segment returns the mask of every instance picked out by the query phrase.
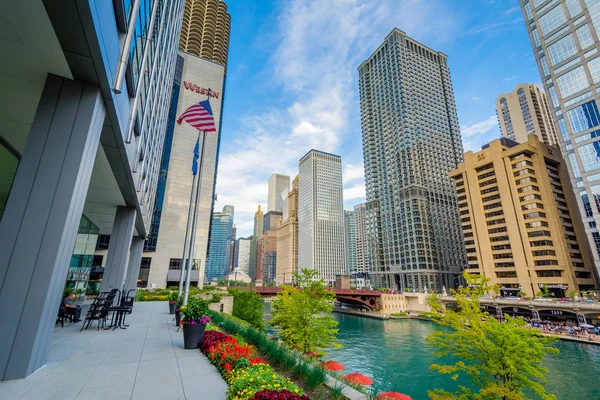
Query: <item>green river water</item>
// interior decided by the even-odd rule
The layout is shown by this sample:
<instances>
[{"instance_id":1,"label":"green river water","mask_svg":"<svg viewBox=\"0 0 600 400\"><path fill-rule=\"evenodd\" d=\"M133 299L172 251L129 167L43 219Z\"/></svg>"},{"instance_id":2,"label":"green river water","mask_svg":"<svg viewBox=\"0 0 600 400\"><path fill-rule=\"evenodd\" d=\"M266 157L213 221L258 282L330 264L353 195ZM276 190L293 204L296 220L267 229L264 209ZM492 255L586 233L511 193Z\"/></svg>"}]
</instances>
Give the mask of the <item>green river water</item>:
<instances>
[{"instance_id":1,"label":"green river water","mask_svg":"<svg viewBox=\"0 0 600 400\"><path fill-rule=\"evenodd\" d=\"M345 348L330 350L327 359L332 359L345 365L345 372L359 372L374 378L373 388L378 392L385 391L397 391L410 395L415 400L428 399L427 390L437 388L454 391L458 383L469 386L469 380L464 379L454 383L450 377L429 370L429 365L440 360L432 355L432 349L424 341L429 333L442 328L431 322L414 320L391 320L385 321L337 313L333 315L339 323L338 339ZM549 370L546 387L549 392L555 394L558 400L600 400L600 346L561 341L555 345L560 349L560 354L547 357L545 364Z\"/></svg>"}]
</instances>

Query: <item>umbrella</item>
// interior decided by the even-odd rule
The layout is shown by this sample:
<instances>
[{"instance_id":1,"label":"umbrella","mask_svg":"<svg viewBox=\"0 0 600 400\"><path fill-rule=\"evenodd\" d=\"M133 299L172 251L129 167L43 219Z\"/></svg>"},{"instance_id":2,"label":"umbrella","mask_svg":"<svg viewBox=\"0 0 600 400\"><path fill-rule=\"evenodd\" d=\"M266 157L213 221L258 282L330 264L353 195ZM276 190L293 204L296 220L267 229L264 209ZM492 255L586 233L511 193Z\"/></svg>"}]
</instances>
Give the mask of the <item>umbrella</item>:
<instances>
[{"instance_id":1,"label":"umbrella","mask_svg":"<svg viewBox=\"0 0 600 400\"><path fill-rule=\"evenodd\" d=\"M382 392L377 395L376 398L380 400L411 400L413 399L409 396L401 393L395 392Z\"/></svg>"},{"instance_id":2,"label":"umbrella","mask_svg":"<svg viewBox=\"0 0 600 400\"><path fill-rule=\"evenodd\" d=\"M332 360L322 363L323 368L327 369L325 370L336 371L342 370L344 369L344 365L340 363L339 363Z\"/></svg>"},{"instance_id":3,"label":"umbrella","mask_svg":"<svg viewBox=\"0 0 600 400\"><path fill-rule=\"evenodd\" d=\"M373 380L370 378L362 374L358 373L352 373L343 377L343 380L349 383L367 386L372 384Z\"/></svg>"},{"instance_id":4,"label":"umbrella","mask_svg":"<svg viewBox=\"0 0 600 400\"><path fill-rule=\"evenodd\" d=\"M586 323L578 325L583 328L593 328L596 326L589 324Z\"/></svg>"}]
</instances>

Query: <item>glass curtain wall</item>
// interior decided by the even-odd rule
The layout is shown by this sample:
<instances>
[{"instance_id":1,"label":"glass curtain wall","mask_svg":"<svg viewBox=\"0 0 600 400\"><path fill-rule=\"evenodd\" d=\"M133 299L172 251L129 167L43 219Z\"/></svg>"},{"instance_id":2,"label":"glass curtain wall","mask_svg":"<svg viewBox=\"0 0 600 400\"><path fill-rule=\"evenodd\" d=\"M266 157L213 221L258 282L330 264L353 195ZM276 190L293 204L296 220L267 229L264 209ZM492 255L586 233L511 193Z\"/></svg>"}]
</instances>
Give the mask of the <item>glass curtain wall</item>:
<instances>
[{"instance_id":1,"label":"glass curtain wall","mask_svg":"<svg viewBox=\"0 0 600 400\"><path fill-rule=\"evenodd\" d=\"M98 237L99 231L98 227L94 224L84 215L82 215L70 265L65 285L65 292L76 294L76 301L83 301L85 295L88 290L88 281L93 264L94 254ZM95 290L96 288L90 287L90 290Z\"/></svg>"}]
</instances>

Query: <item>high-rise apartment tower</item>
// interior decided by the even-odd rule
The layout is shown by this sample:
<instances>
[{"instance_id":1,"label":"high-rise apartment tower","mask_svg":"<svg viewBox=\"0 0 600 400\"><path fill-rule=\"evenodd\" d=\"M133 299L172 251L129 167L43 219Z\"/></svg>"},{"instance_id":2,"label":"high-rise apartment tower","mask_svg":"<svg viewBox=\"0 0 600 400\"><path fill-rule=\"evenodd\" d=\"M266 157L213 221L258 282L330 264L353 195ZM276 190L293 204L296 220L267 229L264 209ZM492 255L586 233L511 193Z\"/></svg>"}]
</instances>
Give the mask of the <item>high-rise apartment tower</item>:
<instances>
[{"instance_id":1,"label":"high-rise apartment tower","mask_svg":"<svg viewBox=\"0 0 600 400\"><path fill-rule=\"evenodd\" d=\"M555 125L551 115L547 97L545 93L535 84L519 84L512 92L501 94L496 101L496 106L499 124L503 136L512 140L522 143L526 142L528 135L535 134L545 143L552 145L558 145L558 139Z\"/></svg>"},{"instance_id":2,"label":"high-rise apartment tower","mask_svg":"<svg viewBox=\"0 0 600 400\"><path fill-rule=\"evenodd\" d=\"M276 211L283 212L283 203L284 199L286 199L289 192L290 184L290 176L275 173L270 176L268 183L268 197L267 212L272 211Z\"/></svg>"},{"instance_id":3,"label":"high-rise apartment tower","mask_svg":"<svg viewBox=\"0 0 600 400\"><path fill-rule=\"evenodd\" d=\"M292 182L292 189L289 193L285 202L286 206L282 218L282 222L277 230L277 248L276 271L276 281L277 285L292 283L294 276L298 271L298 219L297 215L298 205L298 176L296 176Z\"/></svg>"},{"instance_id":4,"label":"high-rise apartment tower","mask_svg":"<svg viewBox=\"0 0 600 400\"><path fill-rule=\"evenodd\" d=\"M443 287L454 287L465 264L465 259L453 183L447 175L462 159L462 146L447 56L417 42L398 29L394 29L374 53L358 67L366 190L366 204L372 223L380 225L370 230L378 236L373 238L371 281L377 286L423 291L427 288L441 291Z\"/></svg>"},{"instance_id":5,"label":"high-rise apartment tower","mask_svg":"<svg viewBox=\"0 0 600 400\"><path fill-rule=\"evenodd\" d=\"M600 232L598 228L600 221L600 110L598 104L600 97L600 57L598 53L600 28L600 3L596 0L557 0L553 1L527 0L520 0L523 14L544 87L551 100L550 109L558 129L560 146L563 156L566 160L577 201L583 219L588 240L592 249L596 268L600 269Z\"/></svg>"}]
</instances>

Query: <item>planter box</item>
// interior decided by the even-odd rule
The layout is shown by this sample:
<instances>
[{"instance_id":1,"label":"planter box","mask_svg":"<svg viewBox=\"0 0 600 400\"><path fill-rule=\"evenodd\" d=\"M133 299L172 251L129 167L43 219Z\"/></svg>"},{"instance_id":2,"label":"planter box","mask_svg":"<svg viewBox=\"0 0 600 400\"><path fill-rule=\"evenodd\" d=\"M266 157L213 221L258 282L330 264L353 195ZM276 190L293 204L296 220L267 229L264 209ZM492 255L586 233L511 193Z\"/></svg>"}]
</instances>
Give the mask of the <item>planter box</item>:
<instances>
[{"instance_id":1,"label":"planter box","mask_svg":"<svg viewBox=\"0 0 600 400\"><path fill-rule=\"evenodd\" d=\"M202 324L198 324L192 325L187 324L183 325L184 347L186 349L198 349L200 341L203 337L206 325Z\"/></svg>"}]
</instances>

